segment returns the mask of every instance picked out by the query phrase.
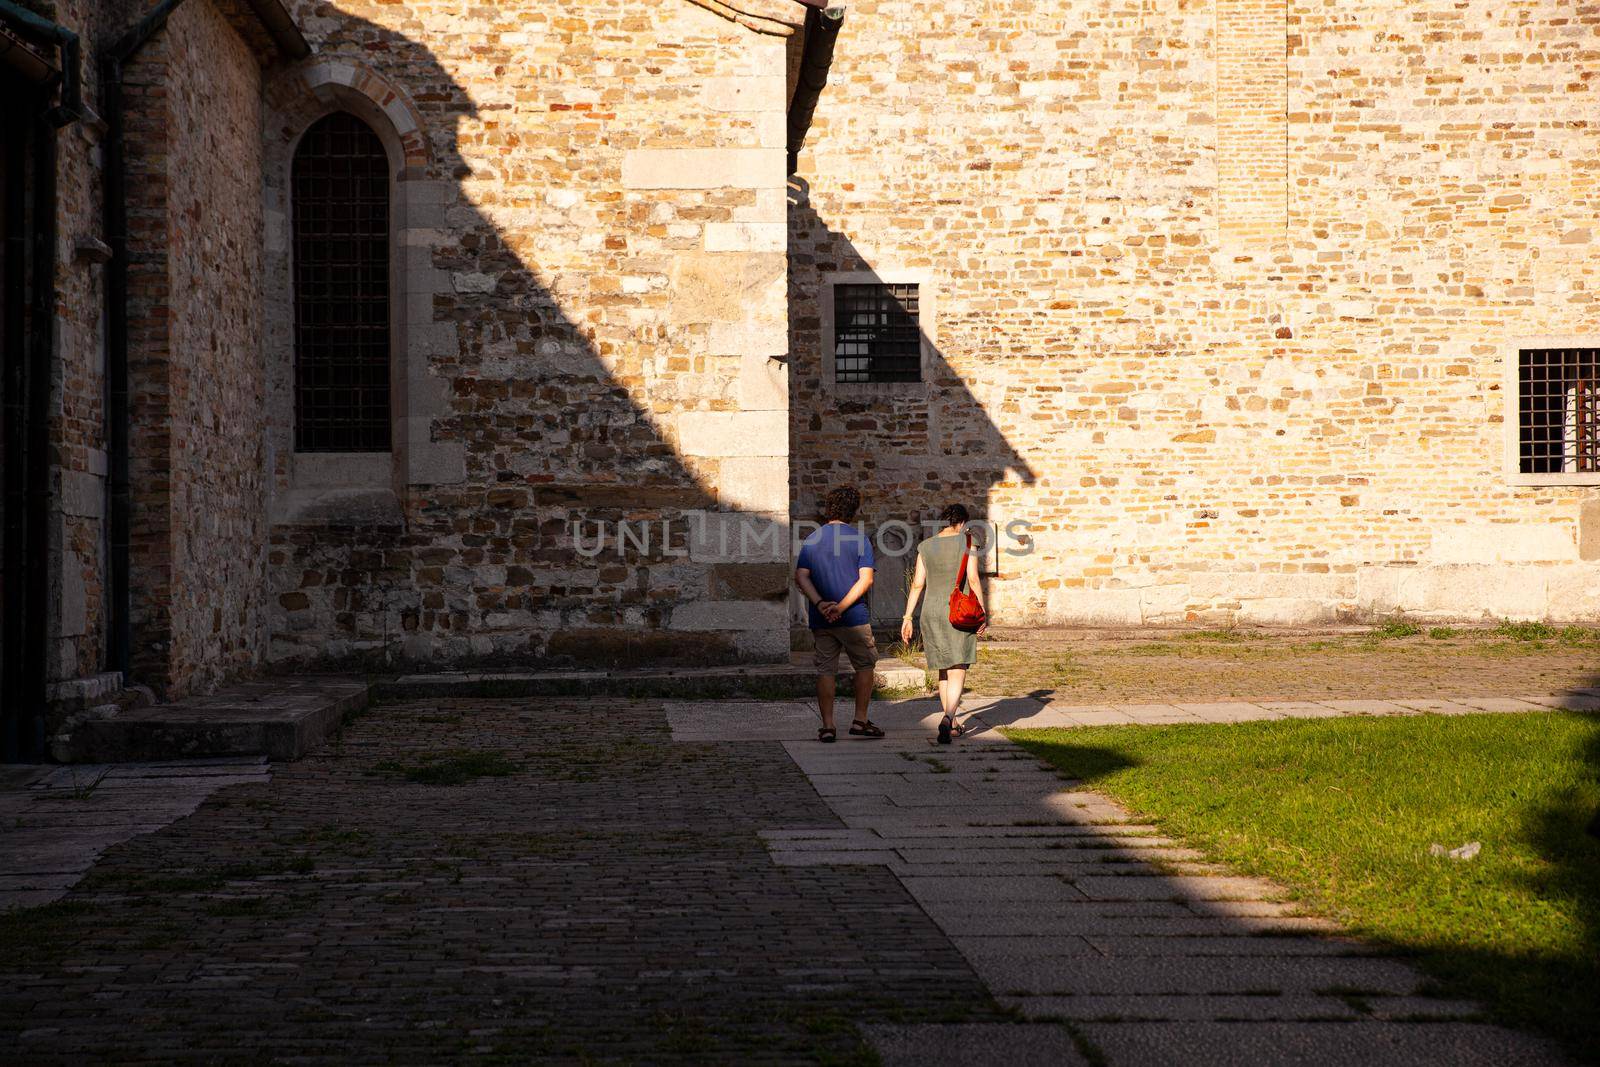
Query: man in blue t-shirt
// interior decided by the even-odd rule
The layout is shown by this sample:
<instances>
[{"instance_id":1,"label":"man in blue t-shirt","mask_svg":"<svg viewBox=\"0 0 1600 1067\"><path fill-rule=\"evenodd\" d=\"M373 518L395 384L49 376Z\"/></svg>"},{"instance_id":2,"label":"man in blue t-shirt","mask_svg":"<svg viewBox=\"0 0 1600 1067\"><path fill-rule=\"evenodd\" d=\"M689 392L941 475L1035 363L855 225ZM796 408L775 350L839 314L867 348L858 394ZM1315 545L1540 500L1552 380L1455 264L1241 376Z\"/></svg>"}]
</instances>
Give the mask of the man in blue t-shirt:
<instances>
[{"instance_id":1,"label":"man in blue t-shirt","mask_svg":"<svg viewBox=\"0 0 1600 1067\"><path fill-rule=\"evenodd\" d=\"M869 538L852 524L861 503L856 489L842 486L831 491L824 500L823 516L827 523L803 542L796 565L796 582L808 601L809 624L815 640L816 690L823 725L818 736L822 742L835 742L834 703L839 652L845 652L855 670L853 691L857 713L849 731L850 735L880 739L885 734L867 717L877 657L866 596L873 583L874 556Z\"/></svg>"}]
</instances>

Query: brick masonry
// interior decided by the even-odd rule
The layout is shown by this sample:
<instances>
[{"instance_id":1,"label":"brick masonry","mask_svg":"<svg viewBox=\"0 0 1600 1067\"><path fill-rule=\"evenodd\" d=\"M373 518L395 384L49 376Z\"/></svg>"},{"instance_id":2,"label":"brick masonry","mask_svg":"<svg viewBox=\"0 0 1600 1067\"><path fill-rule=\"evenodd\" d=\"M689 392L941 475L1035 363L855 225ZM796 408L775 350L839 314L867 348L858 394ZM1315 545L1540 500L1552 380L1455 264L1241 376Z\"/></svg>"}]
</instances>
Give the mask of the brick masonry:
<instances>
[{"instance_id":1,"label":"brick masonry","mask_svg":"<svg viewBox=\"0 0 1600 1067\"><path fill-rule=\"evenodd\" d=\"M273 406L272 661L397 663L763 659L787 653L782 552L723 543L717 535L733 517L775 533L787 519L783 155L786 43L684 3L597 2L562 5L515 3L464 11L451 3L353 4L301 8L319 56L270 84L269 152L280 141L284 168L299 130L334 106L361 114L390 145L397 166L396 324L396 449L387 457L293 455L288 303L269 313L268 373L278 377ZM615 551L616 522L650 530L650 548ZM612 547L593 559L578 552L571 520L590 543L610 523ZM288 211L268 239L287 246Z\"/></svg>"},{"instance_id":2,"label":"brick masonry","mask_svg":"<svg viewBox=\"0 0 1600 1067\"><path fill-rule=\"evenodd\" d=\"M265 645L265 498L261 412L264 391L259 356L262 244L260 70L256 54L216 7L201 2L181 8L127 72L130 181L130 328L134 507L131 582L134 592L134 671L172 696L205 689L259 665Z\"/></svg>"},{"instance_id":3,"label":"brick masonry","mask_svg":"<svg viewBox=\"0 0 1600 1067\"><path fill-rule=\"evenodd\" d=\"M1600 340L1593 101L1600 15L1590 8L1447 3L1077 2L972 11L896 0L852 4L801 167L791 225L792 474L797 514L807 514L828 483L854 479L868 491L869 521L930 519L947 497L1034 528L1035 554L1003 559L990 596L1002 619L1071 623L1304 622L1402 611L1428 617L1600 618L1591 488L1511 485L1503 469L1506 358L1518 342L1544 335ZM926 383L863 395L824 381L819 288L836 272L920 277L937 306L926 341ZM887 588L879 614L899 606Z\"/></svg>"},{"instance_id":4,"label":"brick masonry","mask_svg":"<svg viewBox=\"0 0 1600 1067\"><path fill-rule=\"evenodd\" d=\"M1600 503L1580 485L1514 485L1504 470L1506 357L1521 340L1600 337L1594 292L1595 128L1589 115L1598 15L1582 7L1186 0L1156 8L1099 0L967 12L893 0L852 5L797 179L784 186L784 116L797 50L788 0L576 0L567 4L293 3L316 56L285 66L241 5L192 0L133 70L134 313L138 674L175 695L274 665L774 659L788 648L784 550L766 537L840 479L867 489L869 522L928 519L948 497L1032 528L1032 555L1001 558L990 601L1007 622L1303 622L1405 611L1418 616L1600 618ZM300 132L335 106L360 114L383 138L394 162L394 449L374 456L294 454L287 170ZM63 266L51 680L89 677L105 667L104 380L97 268L75 257ZM827 284L843 275L919 282L923 290L924 382L849 391L826 382ZM62 137L62 242L98 235L99 132L85 123ZM126 24L115 6L62 0L54 14L98 41ZM888 565L874 606L895 615L902 576ZM614 523L652 535L618 554ZM586 556L601 521L614 525L608 550Z\"/></svg>"}]
</instances>

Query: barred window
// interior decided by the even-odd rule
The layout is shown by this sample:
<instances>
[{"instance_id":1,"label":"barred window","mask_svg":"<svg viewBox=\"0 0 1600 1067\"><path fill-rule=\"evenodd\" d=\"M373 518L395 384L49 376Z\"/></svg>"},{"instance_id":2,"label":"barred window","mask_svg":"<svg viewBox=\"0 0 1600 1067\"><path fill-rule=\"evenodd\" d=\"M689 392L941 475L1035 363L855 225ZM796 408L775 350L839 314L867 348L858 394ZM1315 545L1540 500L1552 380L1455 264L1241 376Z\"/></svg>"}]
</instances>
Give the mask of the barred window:
<instances>
[{"instance_id":1,"label":"barred window","mask_svg":"<svg viewBox=\"0 0 1600 1067\"><path fill-rule=\"evenodd\" d=\"M328 115L307 130L293 161L292 193L295 315L295 370L296 450L306 452L380 452L390 450L390 204L389 165L383 145L371 128L354 116L343 112Z\"/></svg>"},{"instance_id":2,"label":"barred window","mask_svg":"<svg viewBox=\"0 0 1600 1067\"><path fill-rule=\"evenodd\" d=\"M921 333L919 325L919 287L915 284L837 284L834 289L835 328L834 335L835 380L839 383L917 382L921 380Z\"/></svg>"},{"instance_id":3,"label":"barred window","mask_svg":"<svg viewBox=\"0 0 1600 1067\"><path fill-rule=\"evenodd\" d=\"M1600 348L1540 348L1520 350L1518 382L1520 419L1519 432L1520 473L1526 474L1600 473Z\"/></svg>"}]
</instances>

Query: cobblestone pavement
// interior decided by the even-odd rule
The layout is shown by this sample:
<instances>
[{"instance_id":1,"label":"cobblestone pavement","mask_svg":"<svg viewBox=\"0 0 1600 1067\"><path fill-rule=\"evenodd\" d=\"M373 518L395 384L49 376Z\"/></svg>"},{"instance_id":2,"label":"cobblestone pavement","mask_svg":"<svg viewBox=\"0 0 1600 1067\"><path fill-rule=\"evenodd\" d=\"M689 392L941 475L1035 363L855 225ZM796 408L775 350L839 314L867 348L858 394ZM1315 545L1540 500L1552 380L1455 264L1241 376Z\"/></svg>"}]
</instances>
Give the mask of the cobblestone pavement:
<instances>
[{"instance_id":1,"label":"cobblestone pavement","mask_svg":"<svg viewBox=\"0 0 1600 1067\"><path fill-rule=\"evenodd\" d=\"M60 901L0 917L0 1062L39 1064L111 1060L218 1062L758 1062L1088 1064L1561 1062L1545 1042L1473 1022L1474 1006L1427 997L1417 973L1288 910L1268 884L1230 877L1009 745L992 726L1090 714L1038 699L974 700L973 734L949 749L928 743L936 711L926 699L879 706L889 740L817 745L813 712L804 702L424 700L375 707L326 752L210 794L188 818L106 849L98 865ZM1162 705L1149 722L1176 713L1219 722L1248 713L1232 705ZM1318 714L1414 712L1398 702L1387 708L1322 706Z\"/></svg>"},{"instance_id":2,"label":"cobblestone pavement","mask_svg":"<svg viewBox=\"0 0 1600 1067\"><path fill-rule=\"evenodd\" d=\"M980 1026L1005 1020L966 959L886 867L785 866L771 859L759 831L843 826L780 745L671 741L660 703L562 699L422 701L379 706L351 725L341 743L303 762L275 766L272 779L221 789L178 823L108 849L95 869L60 902L0 917L0 1061L31 1064L125 1061L437 1062L464 1058L606 1062L859 1062L871 1059L857 1027L959 1022ZM459 784L431 784L452 774L481 775Z\"/></svg>"}]
</instances>

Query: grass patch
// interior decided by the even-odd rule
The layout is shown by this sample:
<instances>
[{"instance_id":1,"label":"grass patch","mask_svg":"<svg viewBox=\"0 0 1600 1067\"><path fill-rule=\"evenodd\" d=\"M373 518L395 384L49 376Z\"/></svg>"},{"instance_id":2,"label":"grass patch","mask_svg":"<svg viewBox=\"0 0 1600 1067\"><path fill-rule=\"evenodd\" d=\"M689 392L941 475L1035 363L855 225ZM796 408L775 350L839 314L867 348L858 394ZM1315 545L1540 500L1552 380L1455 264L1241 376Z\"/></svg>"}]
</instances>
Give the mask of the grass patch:
<instances>
[{"instance_id":1,"label":"grass patch","mask_svg":"<svg viewBox=\"0 0 1600 1067\"><path fill-rule=\"evenodd\" d=\"M1450 640L1458 636L1458 631L1452 627L1444 626L1437 626L1429 629L1428 634L1431 639L1436 640L1445 641Z\"/></svg>"},{"instance_id":2,"label":"grass patch","mask_svg":"<svg viewBox=\"0 0 1600 1067\"><path fill-rule=\"evenodd\" d=\"M478 751L453 749L422 755L416 762L404 763L393 760L386 760L375 765L373 772L380 775L426 785L447 786L464 784L481 778L510 776L522 768L520 764L508 759L501 750L486 750Z\"/></svg>"},{"instance_id":3,"label":"grass patch","mask_svg":"<svg viewBox=\"0 0 1600 1067\"><path fill-rule=\"evenodd\" d=\"M1405 620L1396 619L1387 621L1372 628L1368 635L1372 638L1381 640L1408 638L1419 634L1423 631L1419 625Z\"/></svg>"},{"instance_id":4,"label":"grass patch","mask_svg":"<svg viewBox=\"0 0 1600 1067\"><path fill-rule=\"evenodd\" d=\"M1528 642L1549 640L1555 638L1559 632L1556 628L1545 623L1533 621L1514 621L1507 619L1502 621L1491 633L1495 636L1516 641Z\"/></svg>"},{"instance_id":5,"label":"grass patch","mask_svg":"<svg viewBox=\"0 0 1600 1067\"><path fill-rule=\"evenodd\" d=\"M1233 643L1245 640L1244 635L1233 629L1204 629L1185 632L1182 636L1184 640L1202 642L1216 642Z\"/></svg>"},{"instance_id":6,"label":"grass patch","mask_svg":"<svg viewBox=\"0 0 1600 1067\"><path fill-rule=\"evenodd\" d=\"M1443 993L1481 1000L1496 1021L1545 1031L1589 1062L1600 1062L1600 1005L1593 993L1600 981L1600 842L1584 833L1600 802L1600 716L1557 714L1261 722L1224 726L1110 727L1062 730L1012 730L1008 734L1061 770L1111 795L1231 868L1279 881L1310 908L1338 919L1358 935L1415 954ZM1472 839L1483 843L1478 859L1464 863L1429 855L1430 843L1452 848Z\"/></svg>"}]
</instances>

